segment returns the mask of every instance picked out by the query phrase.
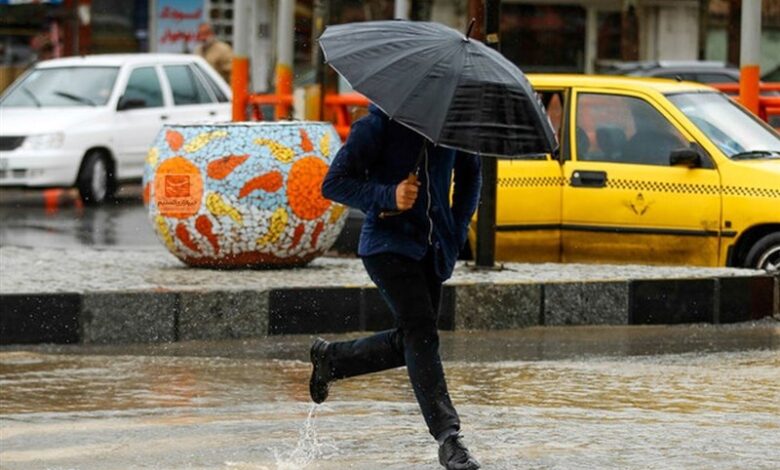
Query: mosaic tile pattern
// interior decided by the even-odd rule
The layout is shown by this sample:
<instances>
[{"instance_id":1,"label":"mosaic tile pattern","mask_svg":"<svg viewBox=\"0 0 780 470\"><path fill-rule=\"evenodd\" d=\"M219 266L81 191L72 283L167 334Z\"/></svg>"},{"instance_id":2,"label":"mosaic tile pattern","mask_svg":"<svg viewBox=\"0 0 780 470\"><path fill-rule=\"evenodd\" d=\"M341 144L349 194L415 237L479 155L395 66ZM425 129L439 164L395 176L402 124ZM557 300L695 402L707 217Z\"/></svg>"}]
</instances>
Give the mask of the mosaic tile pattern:
<instances>
[{"instance_id":1,"label":"mosaic tile pattern","mask_svg":"<svg viewBox=\"0 0 780 470\"><path fill-rule=\"evenodd\" d=\"M302 266L332 247L346 220L347 208L322 197L320 186L328 168L340 145L340 139L331 124L316 122L276 122L165 126L148 152L143 179L144 197L155 232L170 251L188 265L224 268L247 267Z\"/></svg>"}]
</instances>

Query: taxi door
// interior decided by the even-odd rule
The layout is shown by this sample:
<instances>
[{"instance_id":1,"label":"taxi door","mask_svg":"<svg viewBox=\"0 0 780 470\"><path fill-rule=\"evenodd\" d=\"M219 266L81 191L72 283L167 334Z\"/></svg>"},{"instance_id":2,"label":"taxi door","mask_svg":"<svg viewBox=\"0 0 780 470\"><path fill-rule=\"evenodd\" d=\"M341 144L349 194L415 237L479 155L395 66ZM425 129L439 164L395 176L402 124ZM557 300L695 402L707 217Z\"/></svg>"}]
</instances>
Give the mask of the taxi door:
<instances>
[{"instance_id":1,"label":"taxi door","mask_svg":"<svg viewBox=\"0 0 780 470\"><path fill-rule=\"evenodd\" d=\"M663 108L662 99L642 94L598 89L579 89L574 92L568 130L572 143L572 158L563 165L564 178L562 220L562 262L606 262L656 264L685 264L707 266L718 266L721 218L721 186L720 177L713 161L703 150L699 150L701 161L695 165L670 164L670 152L675 149L692 148L693 137Z\"/></svg>"},{"instance_id":2,"label":"taxi door","mask_svg":"<svg viewBox=\"0 0 780 470\"><path fill-rule=\"evenodd\" d=\"M510 160L500 160L498 166L496 224L496 259L507 261L542 262L560 262L561 187L563 182L560 163L555 156L547 155ZM537 89L555 130L558 135L563 127L566 103L567 91L561 89L553 90Z\"/></svg>"}]
</instances>

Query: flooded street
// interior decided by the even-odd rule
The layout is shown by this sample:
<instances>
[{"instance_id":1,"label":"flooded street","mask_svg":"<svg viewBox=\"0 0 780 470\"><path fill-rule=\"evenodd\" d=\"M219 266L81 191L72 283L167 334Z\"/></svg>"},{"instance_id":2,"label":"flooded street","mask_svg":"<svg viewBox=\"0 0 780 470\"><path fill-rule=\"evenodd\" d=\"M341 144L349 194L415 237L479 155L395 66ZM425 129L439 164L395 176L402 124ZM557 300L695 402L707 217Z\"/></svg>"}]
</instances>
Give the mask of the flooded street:
<instances>
[{"instance_id":1,"label":"flooded street","mask_svg":"<svg viewBox=\"0 0 780 470\"><path fill-rule=\"evenodd\" d=\"M75 189L42 191L0 190L0 245L25 246L32 247L39 246L68 248L84 246L93 247L114 247L126 249L155 249L159 245L148 219L147 211L141 202L141 189L139 185L122 186L111 202L98 207L83 207Z\"/></svg>"},{"instance_id":2,"label":"flooded street","mask_svg":"<svg viewBox=\"0 0 780 470\"><path fill-rule=\"evenodd\" d=\"M314 407L308 399L308 336L287 336L248 341L196 342L149 346L65 346L0 348L0 468L10 469L437 469L436 446L424 428L403 369L335 383L327 403ZM442 350L452 395L464 423L463 435L486 469L773 469L780 467L780 325L771 319L760 323L728 326L598 327L533 328L516 331L442 334Z\"/></svg>"}]
</instances>

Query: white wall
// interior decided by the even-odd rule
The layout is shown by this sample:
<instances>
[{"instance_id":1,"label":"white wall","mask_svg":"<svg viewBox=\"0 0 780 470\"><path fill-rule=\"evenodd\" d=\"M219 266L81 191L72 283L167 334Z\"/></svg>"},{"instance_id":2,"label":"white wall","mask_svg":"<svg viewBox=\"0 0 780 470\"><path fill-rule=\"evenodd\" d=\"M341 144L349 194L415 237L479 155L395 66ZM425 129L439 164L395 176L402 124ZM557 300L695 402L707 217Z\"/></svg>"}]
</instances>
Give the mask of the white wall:
<instances>
[{"instance_id":1,"label":"white wall","mask_svg":"<svg viewBox=\"0 0 780 470\"><path fill-rule=\"evenodd\" d=\"M648 6L640 9L640 60L696 60L698 55L699 30L698 7L689 2L682 4L667 4L656 6Z\"/></svg>"}]
</instances>

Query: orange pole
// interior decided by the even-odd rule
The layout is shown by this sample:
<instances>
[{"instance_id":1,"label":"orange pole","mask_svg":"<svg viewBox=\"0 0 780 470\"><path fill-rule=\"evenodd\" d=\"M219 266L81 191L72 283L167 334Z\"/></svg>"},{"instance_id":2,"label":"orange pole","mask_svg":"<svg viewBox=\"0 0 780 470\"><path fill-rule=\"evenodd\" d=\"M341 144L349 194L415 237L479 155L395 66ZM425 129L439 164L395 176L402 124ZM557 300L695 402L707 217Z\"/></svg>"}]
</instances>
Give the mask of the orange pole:
<instances>
[{"instance_id":1,"label":"orange pole","mask_svg":"<svg viewBox=\"0 0 780 470\"><path fill-rule=\"evenodd\" d=\"M276 95L280 98L276 107L275 108L275 120L290 118L290 106L286 101L281 99L284 96L291 96L293 92L293 73L292 68L285 64L279 64L276 68Z\"/></svg>"},{"instance_id":2,"label":"orange pole","mask_svg":"<svg viewBox=\"0 0 780 470\"><path fill-rule=\"evenodd\" d=\"M740 102L753 113L757 115L759 114L759 93L760 67L757 65L749 65L741 67L740 78L740 87L739 94Z\"/></svg>"},{"instance_id":3,"label":"orange pole","mask_svg":"<svg viewBox=\"0 0 780 470\"><path fill-rule=\"evenodd\" d=\"M761 0L742 0L741 11L740 46L740 102L751 111L757 115L759 114L760 44L761 36Z\"/></svg>"},{"instance_id":4,"label":"orange pole","mask_svg":"<svg viewBox=\"0 0 780 470\"><path fill-rule=\"evenodd\" d=\"M233 98L232 107L232 121L247 121L246 111L248 96L249 70L249 60L245 57L234 57L232 62L231 85Z\"/></svg>"}]
</instances>

